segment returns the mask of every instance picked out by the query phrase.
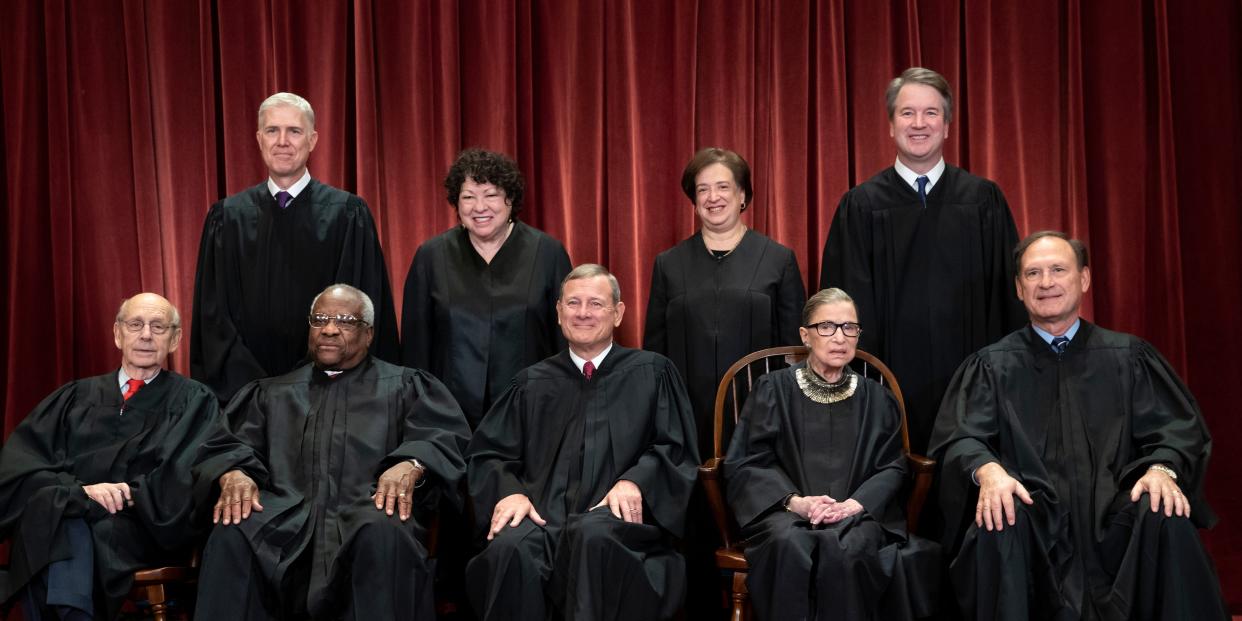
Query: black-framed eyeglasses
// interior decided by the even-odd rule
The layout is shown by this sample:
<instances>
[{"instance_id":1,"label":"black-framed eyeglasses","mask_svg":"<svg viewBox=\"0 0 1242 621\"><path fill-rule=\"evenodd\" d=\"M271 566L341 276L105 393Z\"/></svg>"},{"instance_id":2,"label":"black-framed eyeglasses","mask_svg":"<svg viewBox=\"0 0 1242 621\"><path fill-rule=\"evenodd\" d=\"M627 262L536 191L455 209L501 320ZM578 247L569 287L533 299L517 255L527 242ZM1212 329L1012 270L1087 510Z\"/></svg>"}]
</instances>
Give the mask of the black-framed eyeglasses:
<instances>
[{"instance_id":1,"label":"black-framed eyeglasses","mask_svg":"<svg viewBox=\"0 0 1242 621\"><path fill-rule=\"evenodd\" d=\"M845 336L853 338L859 336L862 330L860 324L853 322L837 323L830 321L825 321L817 323L802 326L808 330L813 329L822 337L828 337L834 335L839 327Z\"/></svg>"},{"instance_id":2,"label":"black-framed eyeglasses","mask_svg":"<svg viewBox=\"0 0 1242 621\"><path fill-rule=\"evenodd\" d=\"M309 315L308 320L309 324L312 328L321 329L327 327L329 323L334 322L337 324L338 328L344 331L353 331L369 325L367 322L352 315L330 315L320 313Z\"/></svg>"},{"instance_id":3,"label":"black-framed eyeglasses","mask_svg":"<svg viewBox=\"0 0 1242 621\"><path fill-rule=\"evenodd\" d=\"M141 333L144 327L148 327L152 335L162 335L179 326L154 321L150 322L145 322L137 318L124 321L118 321L129 333Z\"/></svg>"}]
</instances>

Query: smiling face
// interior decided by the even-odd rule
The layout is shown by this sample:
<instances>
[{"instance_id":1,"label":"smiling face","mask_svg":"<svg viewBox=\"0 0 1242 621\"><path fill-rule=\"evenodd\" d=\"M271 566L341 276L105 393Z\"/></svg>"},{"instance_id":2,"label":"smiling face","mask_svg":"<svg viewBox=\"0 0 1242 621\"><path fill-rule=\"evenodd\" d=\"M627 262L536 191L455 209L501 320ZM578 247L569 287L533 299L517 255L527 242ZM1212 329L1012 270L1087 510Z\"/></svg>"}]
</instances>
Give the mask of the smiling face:
<instances>
[{"instance_id":1,"label":"smiling face","mask_svg":"<svg viewBox=\"0 0 1242 621\"><path fill-rule=\"evenodd\" d=\"M624 302L613 302L611 283L606 276L601 275L588 278L581 278L568 281L564 285L561 298L557 303L558 321L567 340L576 354L585 358L592 358L611 343L614 330L621 324L625 309Z\"/></svg>"},{"instance_id":2,"label":"smiling face","mask_svg":"<svg viewBox=\"0 0 1242 621\"><path fill-rule=\"evenodd\" d=\"M306 163L317 142L317 133L300 110L292 106L278 105L264 111L259 130L256 135L259 147L271 178L282 188L287 188L302 177L306 168Z\"/></svg>"},{"instance_id":3,"label":"smiling face","mask_svg":"<svg viewBox=\"0 0 1242 621\"><path fill-rule=\"evenodd\" d=\"M373 328L369 325L363 325L352 328L333 319L321 328L311 327L308 336L308 347L310 356L319 368L347 370L357 365L366 357L373 335ZM334 289L320 296L312 311L312 315L321 314L332 316L351 315L356 318L363 317L363 300L340 289Z\"/></svg>"},{"instance_id":4,"label":"smiling face","mask_svg":"<svg viewBox=\"0 0 1242 621\"><path fill-rule=\"evenodd\" d=\"M180 326L174 326L174 314L172 304L160 295L145 293L133 297L124 304L121 314L113 325L115 346L122 352L122 366L129 377L145 379L151 376L153 371L161 367L168 354L176 350L181 336ZM162 327L166 329L163 334L155 334ZM140 328L135 331L131 330L134 325Z\"/></svg>"},{"instance_id":5,"label":"smiling face","mask_svg":"<svg viewBox=\"0 0 1242 621\"><path fill-rule=\"evenodd\" d=\"M703 168L695 177L695 207L702 226L714 232L725 233L732 231L740 225L740 216L743 205L748 198L738 185L731 170L722 163L714 163Z\"/></svg>"},{"instance_id":6,"label":"smiling face","mask_svg":"<svg viewBox=\"0 0 1242 621\"><path fill-rule=\"evenodd\" d=\"M1017 294L1026 307L1032 324L1055 335L1064 334L1078 316L1083 296L1090 288L1090 272L1088 267L1080 268L1074 250L1067 241L1054 237L1045 237L1037 240L1027 248L1020 259L1020 267L1016 280Z\"/></svg>"},{"instance_id":7,"label":"smiling face","mask_svg":"<svg viewBox=\"0 0 1242 621\"><path fill-rule=\"evenodd\" d=\"M935 166L942 157L944 142L948 137L949 123L945 120L944 99L934 87L923 84L911 83L903 86L896 97L893 115L890 121L890 135L895 141L900 161L916 172L925 173Z\"/></svg>"},{"instance_id":8,"label":"smiling face","mask_svg":"<svg viewBox=\"0 0 1242 621\"><path fill-rule=\"evenodd\" d=\"M472 177L467 177L461 186L458 196L457 209L460 221L475 241L483 242L495 240L505 234L512 212L512 202L508 199L504 190L491 183L477 183Z\"/></svg>"},{"instance_id":9,"label":"smiling face","mask_svg":"<svg viewBox=\"0 0 1242 621\"><path fill-rule=\"evenodd\" d=\"M812 349L807 362L814 371L824 378L834 382L842 371L855 357L858 337L847 337L839 326L831 336L820 336L816 329L803 327L799 329L802 340ZM831 321L837 324L858 323L857 312L852 302L838 301L823 304L815 310L808 325L812 325L827 321Z\"/></svg>"}]
</instances>

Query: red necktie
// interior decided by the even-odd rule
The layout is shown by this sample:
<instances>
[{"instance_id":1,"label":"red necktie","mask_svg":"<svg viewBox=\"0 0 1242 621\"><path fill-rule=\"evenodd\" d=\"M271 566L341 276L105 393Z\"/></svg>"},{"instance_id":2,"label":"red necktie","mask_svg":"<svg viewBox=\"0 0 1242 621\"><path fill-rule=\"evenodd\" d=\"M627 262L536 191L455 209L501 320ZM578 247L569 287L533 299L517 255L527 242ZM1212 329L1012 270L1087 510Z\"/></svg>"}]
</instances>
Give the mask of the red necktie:
<instances>
[{"instance_id":1,"label":"red necktie","mask_svg":"<svg viewBox=\"0 0 1242 621\"><path fill-rule=\"evenodd\" d=\"M128 388L122 398L127 401L142 387L145 385L145 381L138 379L129 379L127 382Z\"/></svg>"},{"instance_id":2,"label":"red necktie","mask_svg":"<svg viewBox=\"0 0 1242 621\"><path fill-rule=\"evenodd\" d=\"M592 361L587 360L583 367L583 372L587 380L590 381L595 371L595 366Z\"/></svg>"}]
</instances>

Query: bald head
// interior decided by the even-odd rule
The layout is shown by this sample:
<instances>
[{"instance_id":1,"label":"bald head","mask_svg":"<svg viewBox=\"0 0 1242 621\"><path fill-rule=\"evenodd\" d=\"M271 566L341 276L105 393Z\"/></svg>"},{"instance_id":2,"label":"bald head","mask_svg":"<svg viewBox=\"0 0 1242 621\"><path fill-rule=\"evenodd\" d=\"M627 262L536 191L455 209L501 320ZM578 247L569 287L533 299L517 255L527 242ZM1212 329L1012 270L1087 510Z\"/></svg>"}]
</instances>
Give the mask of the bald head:
<instances>
[{"instance_id":1,"label":"bald head","mask_svg":"<svg viewBox=\"0 0 1242 621\"><path fill-rule=\"evenodd\" d=\"M168 354L176 350L181 338L180 315L176 307L164 297L154 293L141 293L123 301L118 310L113 328L115 344L122 353L122 367L130 378L147 379L154 375L163 364Z\"/></svg>"}]
</instances>

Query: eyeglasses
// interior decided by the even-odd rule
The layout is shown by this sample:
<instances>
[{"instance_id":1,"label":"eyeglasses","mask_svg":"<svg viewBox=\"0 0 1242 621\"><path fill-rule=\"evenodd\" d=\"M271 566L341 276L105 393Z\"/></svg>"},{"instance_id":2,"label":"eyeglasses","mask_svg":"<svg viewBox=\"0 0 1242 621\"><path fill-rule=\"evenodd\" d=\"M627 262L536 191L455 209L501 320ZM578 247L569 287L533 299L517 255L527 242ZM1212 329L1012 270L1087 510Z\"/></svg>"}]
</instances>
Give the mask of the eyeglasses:
<instances>
[{"instance_id":1,"label":"eyeglasses","mask_svg":"<svg viewBox=\"0 0 1242 621\"><path fill-rule=\"evenodd\" d=\"M117 320L125 328L127 332L134 333L141 333L144 327L149 327L150 331L153 335L162 335L166 333L171 329L179 326L158 322L145 322L139 319L131 319L124 321Z\"/></svg>"},{"instance_id":2,"label":"eyeglasses","mask_svg":"<svg viewBox=\"0 0 1242 621\"><path fill-rule=\"evenodd\" d=\"M575 298L560 303L571 311L576 312L585 307L590 313L595 313L612 310L613 307L605 305L603 301L596 299L585 301Z\"/></svg>"},{"instance_id":3,"label":"eyeglasses","mask_svg":"<svg viewBox=\"0 0 1242 621\"><path fill-rule=\"evenodd\" d=\"M858 337L861 332L861 325L855 322L835 323L831 321L825 321L814 324L802 326L807 329L814 329L821 337L828 337L834 335L839 327L846 337Z\"/></svg>"},{"instance_id":4,"label":"eyeglasses","mask_svg":"<svg viewBox=\"0 0 1242 621\"><path fill-rule=\"evenodd\" d=\"M335 322L340 330L350 332L369 325L367 322L352 315L329 315L321 314L311 314L308 318L309 325L313 328L320 329L327 327L329 323Z\"/></svg>"}]
</instances>

